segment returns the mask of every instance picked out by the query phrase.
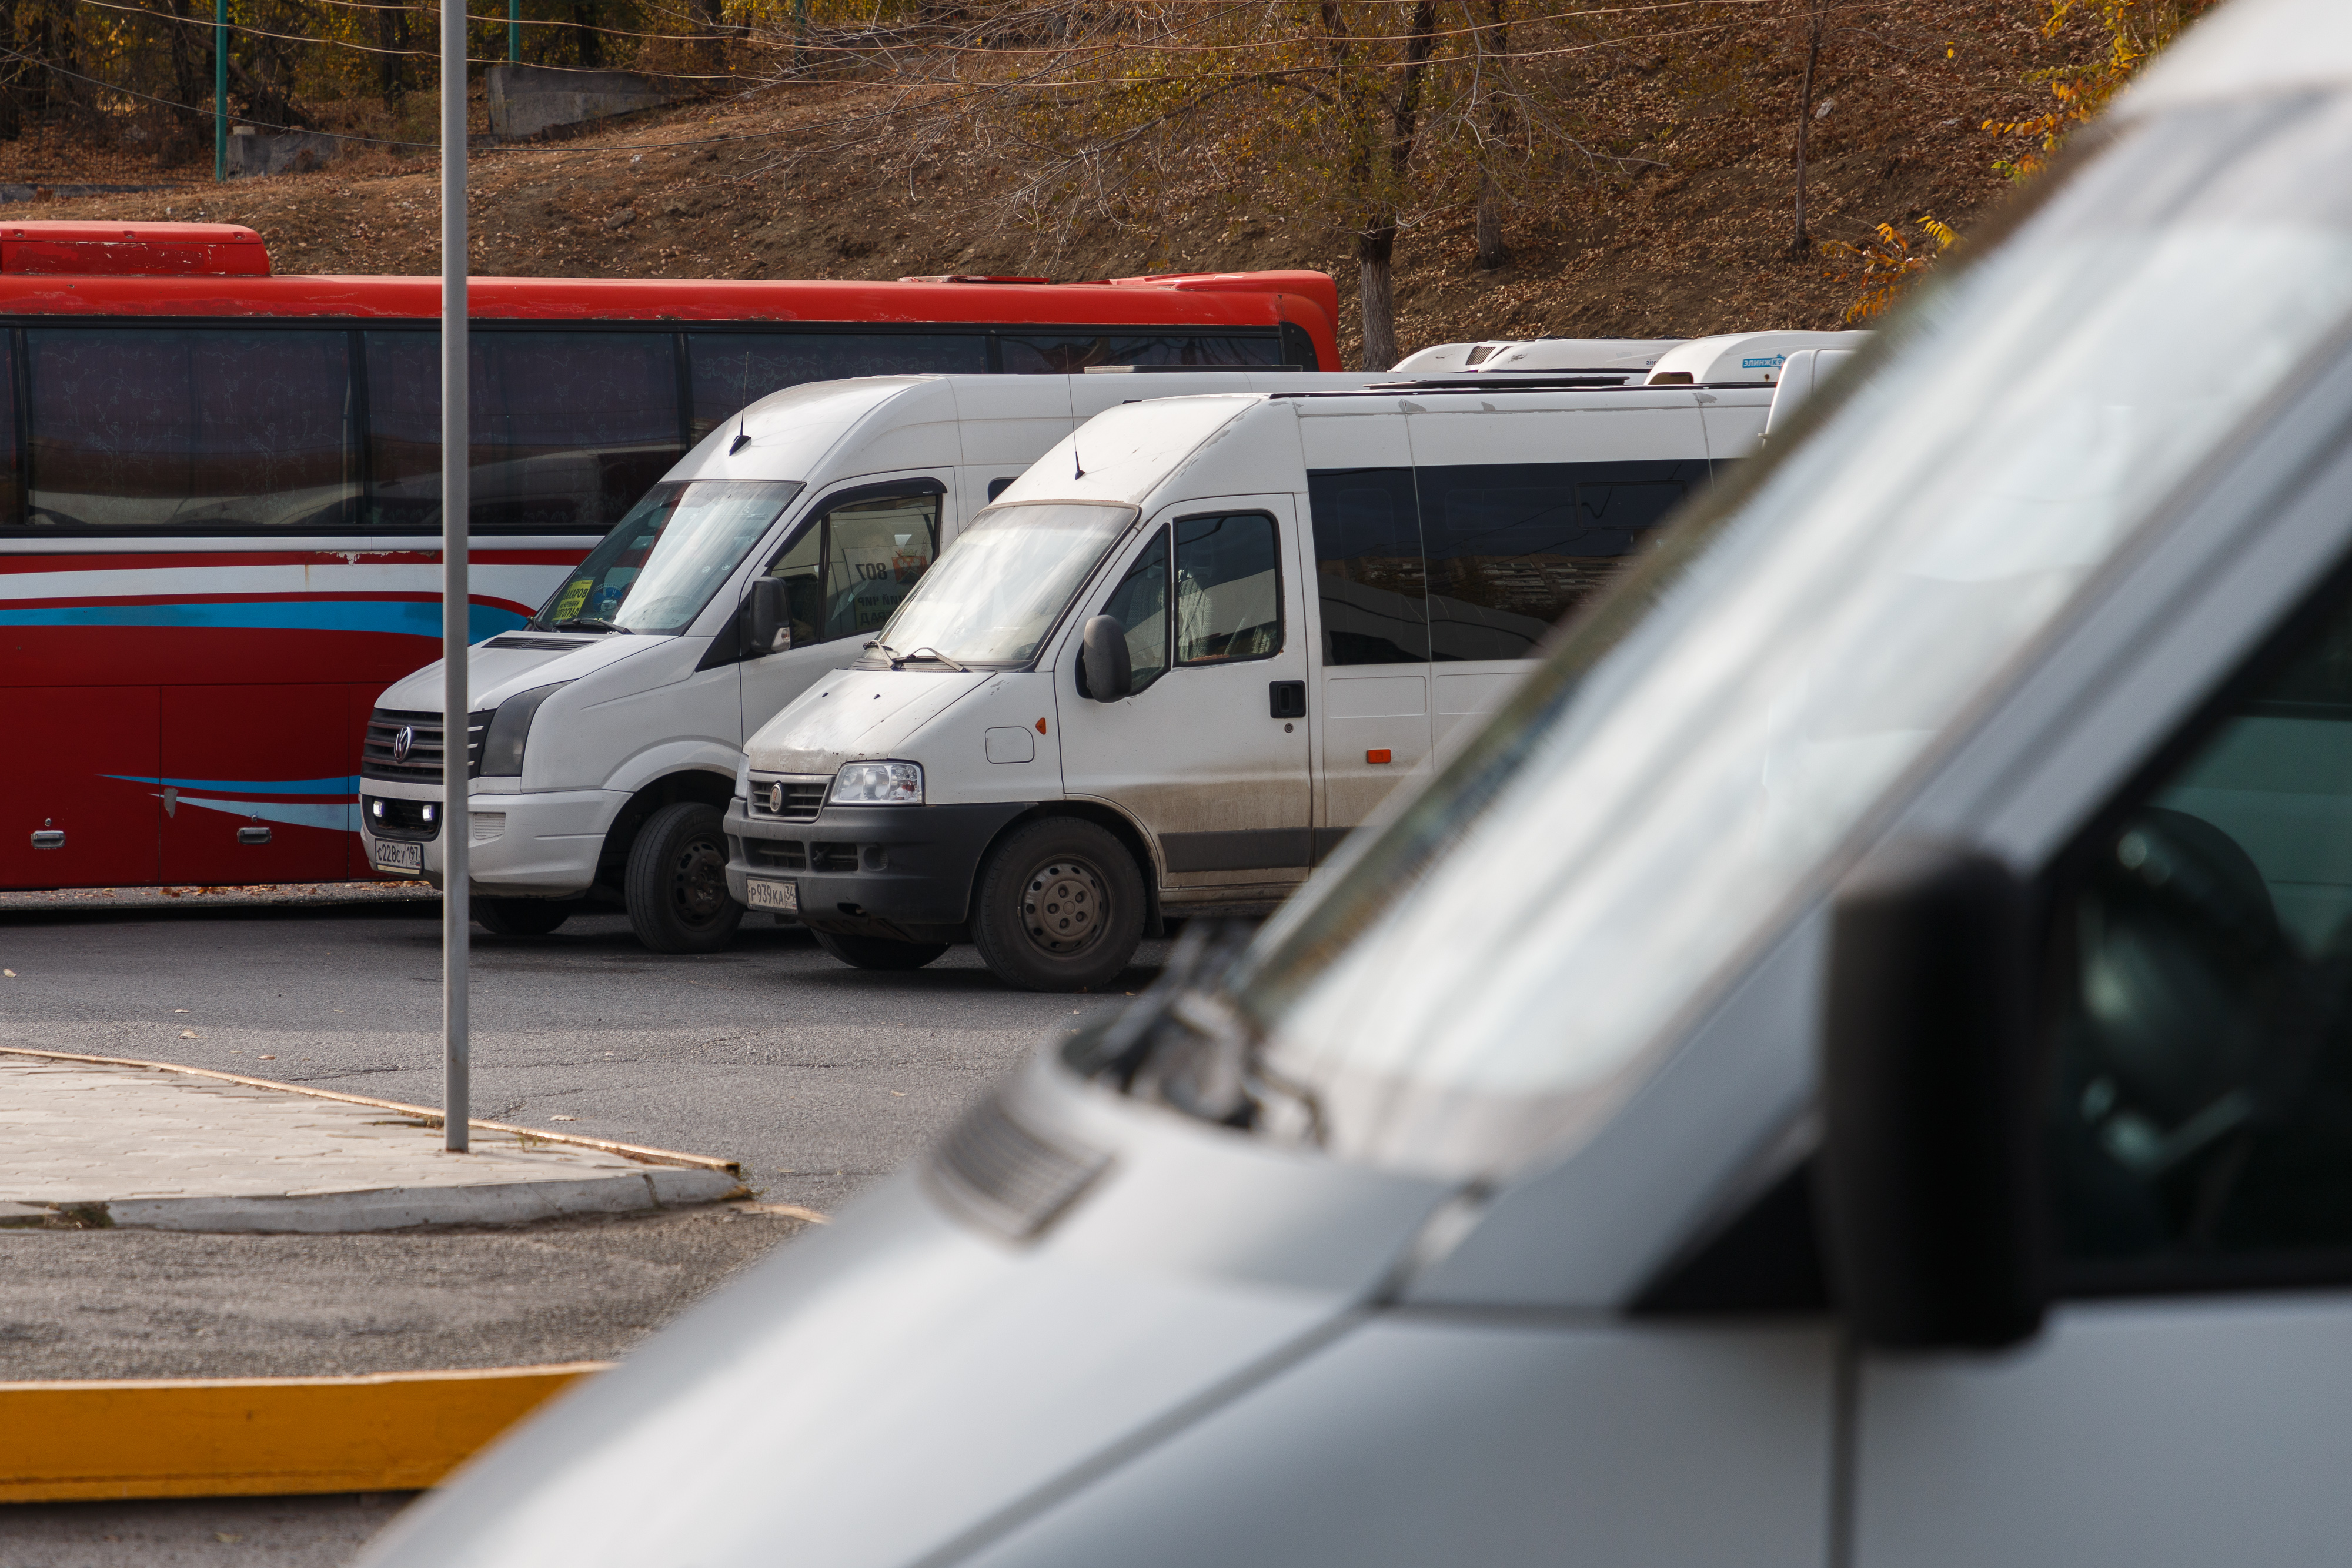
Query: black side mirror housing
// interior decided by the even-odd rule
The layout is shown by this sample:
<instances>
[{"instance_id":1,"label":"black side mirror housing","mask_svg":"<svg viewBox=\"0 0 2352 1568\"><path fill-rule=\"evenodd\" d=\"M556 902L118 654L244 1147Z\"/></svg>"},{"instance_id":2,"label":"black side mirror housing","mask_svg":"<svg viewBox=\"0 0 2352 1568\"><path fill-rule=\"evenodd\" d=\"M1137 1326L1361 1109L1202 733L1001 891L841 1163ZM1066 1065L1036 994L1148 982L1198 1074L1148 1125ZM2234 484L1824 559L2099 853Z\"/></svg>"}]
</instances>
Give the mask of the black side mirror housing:
<instances>
[{"instance_id":1,"label":"black side mirror housing","mask_svg":"<svg viewBox=\"0 0 2352 1568\"><path fill-rule=\"evenodd\" d=\"M752 582L746 612L746 656L758 657L791 647L786 584L781 579L762 576Z\"/></svg>"},{"instance_id":2,"label":"black side mirror housing","mask_svg":"<svg viewBox=\"0 0 2352 1568\"><path fill-rule=\"evenodd\" d=\"M1086 622L1081 632L1080 674L1086 695L1095 701L1107 702L1120 700L1131 695L1133 688L1131 663L1124 628L1113 616L1098 614Z\"/></svg>"},{"instance_id":3,"label":"black side mirror housing","mask_svg":"<svg viewBox=\"0 0 2352 1568\"><path fill-rule=\"evenodd\" d=\"M1873 853L1839 891L1833 908L1823 1020L1823 1141L1816 1198L1835 1294L1857 1339L1888 1350L1993 1350L2021 1343L2040 1330L2046 1298L2027 890L2005 864L1979 852L1901 841Z\"/></svg>"}]
</instances>

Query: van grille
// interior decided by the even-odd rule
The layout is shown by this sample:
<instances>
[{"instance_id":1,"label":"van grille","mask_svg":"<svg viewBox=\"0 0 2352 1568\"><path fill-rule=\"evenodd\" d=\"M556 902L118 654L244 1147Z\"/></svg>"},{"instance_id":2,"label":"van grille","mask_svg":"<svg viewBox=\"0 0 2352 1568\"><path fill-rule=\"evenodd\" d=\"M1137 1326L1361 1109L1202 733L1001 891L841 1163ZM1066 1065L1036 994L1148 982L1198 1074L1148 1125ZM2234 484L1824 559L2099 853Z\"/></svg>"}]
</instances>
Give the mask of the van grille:
<instances>
[{"instance_id":1,"label":"van grille","mask_svg":"<svg viewBox=\"0 0 2352 1568\"><path fill-rule=\"evenodd\" d=\"M803 871L807 869L807 859L803 844L794 841L744 839L743 842L749 864L761 868L788 871Z\"/></svg>"},{"instance_id":2,"label":"van grille","mask_svg":"<svg viewBox=\"0 0 2352 1568\"><path fill-rule=\"evenodd\" d=\"M430 783L439 782L442 777L444 745L442 716L438 713L378 709L371 714L362 746L362 776L371 779ZM478 775L482 743L492 713L485 711L468 715L468 777ZM402 730L411 733L405 755L394 759Z\"/></svg>"},{"instance_id":3,"label":"van grille","mask_svg":"<svg viewBox=\"0 0 2352 1568\"><path fill-rule=\"evenodd\" d=\"M749 806L751 815L792 821L812 821L817 817L824 804L830 782L827 777L752 776Z\"/></svg>"},{"instance_id":4,"label":"van grille","mask_svg":"<svg viewBox=\"0 0 2352 1568\"><path fill-rule=\"evenodd\" d=\"M1039 1134L1013 1118L997 1096L991 1096L953 1127L926 1166L935 1189L952 1205L978 1221L1015 1239L1034 1239L1069 1207L1111 1163L1109 1154Z\"/></svg>"}]
</instances>

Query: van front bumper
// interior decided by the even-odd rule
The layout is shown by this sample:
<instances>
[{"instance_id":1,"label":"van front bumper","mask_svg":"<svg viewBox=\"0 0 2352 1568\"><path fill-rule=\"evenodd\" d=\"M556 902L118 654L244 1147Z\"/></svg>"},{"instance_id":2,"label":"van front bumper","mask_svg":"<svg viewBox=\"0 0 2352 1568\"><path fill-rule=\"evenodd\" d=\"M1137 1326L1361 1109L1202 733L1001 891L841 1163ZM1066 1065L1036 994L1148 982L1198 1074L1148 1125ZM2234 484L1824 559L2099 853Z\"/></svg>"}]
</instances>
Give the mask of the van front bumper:
<instances>
[{"instance_id":1,"label":"van front bumper","mask_svg":"<svg viewBox=\"0 0 2352 1568\"><path fill-rule=\"evenodd\" d=\"M794 884L801 921L817 930L924 942L962 941L976 873L984 852L1007 824L1034 808L1030 802L920 806L823 807L814 820L796 821L750 812L740 797L731 801L724 823L730 842L729 889L734 899L750 905L749 883L754 879Z\"/></svg>"},{"instance_id":2,"label":"van front bumper","mask_svg":"<svg viewBox=\"0 0 2352 1568\"><path fill-rule=\"evenodd\" d=\"M562 897L583 893L593 881L604 838L630 796L624 792L591 789L471 794L467 816L470 888L488 896ZM428 831L413 827L379 833L373 825L372 799L382 796L390 807L395 802L439 802L439 790L367 779L362 785L361 830L370 866L381 874L410 874L438 887L444 883L444 821L436 821ZM407 873L386 866L378 846L417 844L422 866Z\"/></svg>"}]
</instances>

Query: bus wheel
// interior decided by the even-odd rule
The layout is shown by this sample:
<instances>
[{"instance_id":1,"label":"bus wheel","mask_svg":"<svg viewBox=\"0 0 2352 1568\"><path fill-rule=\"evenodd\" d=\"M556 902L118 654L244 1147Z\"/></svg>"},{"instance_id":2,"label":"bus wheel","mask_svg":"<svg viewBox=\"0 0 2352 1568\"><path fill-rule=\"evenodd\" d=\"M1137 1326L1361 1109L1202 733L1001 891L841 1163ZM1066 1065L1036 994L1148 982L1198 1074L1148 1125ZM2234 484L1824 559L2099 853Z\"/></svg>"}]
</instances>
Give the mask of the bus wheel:
<instances>
[{"instance_id":1,"label":"bus wheel","mask_svg":"<svg viewBox=\"0 0 2352 1568\"><path fill-rule=\"evenodd\" d=\"M971 923L973 940L989 968L1007 984L1031 991L1074 990L1105 984L1127 967L1141 938L1145 897L1141 876L1131 855L1107 830L1085 821L1053 817L1018 829L994 849L981 872Z\"/></svg>"},{"instance_id":2,"label":"bus wheel","mask_svg":"<svg viewBox=\"0 0 2352 1568\"><path fill-rule=\"evenodd\" d=\"M729 894L726 882L727 848L720 810L709 805L688 801L670 804L654 812L641 829L629 852L625 883L625 902L635 936L656 952L681 954L717 951L730 940L745 911Z\"/></svg>"},{"instance_id":3,"label":"bus wheel","mask_svg":"<svg viewBox=\"0 0 2352 1568\"><path fill-rule=\"evenodd\" d=\"M491 933L501 936L544 936L558 930L581 906L580 901L512 897L475 896L468 901L469 915Z\"/></svg>"},{"instance_id":4,"label":"bus wheel","mask_svg":"<svg viewBox=\"0 0 2352 1568\"><path fill-rule=\"evenodd\" d=\"M918 943L858 935L837 935L822 931L811 932L820 946L841 962L864 969L882 971L912 971L929 964L947 951L946 944Z\"/></svg>"}]
</instances>

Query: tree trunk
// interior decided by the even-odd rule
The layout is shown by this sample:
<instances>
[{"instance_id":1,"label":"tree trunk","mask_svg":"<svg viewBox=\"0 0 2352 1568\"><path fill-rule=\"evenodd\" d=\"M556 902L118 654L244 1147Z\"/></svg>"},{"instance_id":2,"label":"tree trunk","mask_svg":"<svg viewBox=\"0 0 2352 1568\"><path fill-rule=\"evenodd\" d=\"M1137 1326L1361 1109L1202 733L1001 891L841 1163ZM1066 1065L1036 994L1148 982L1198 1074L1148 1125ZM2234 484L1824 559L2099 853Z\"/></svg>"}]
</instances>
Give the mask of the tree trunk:
<instances>
[{"instance_id":1,"label":"tree trunk","mask_svg":"<svg viewBox=\"0 0 2352 1568\"><path fill-rule=\"evenodd\" d=\"M407 87L405 78L407 63L403 53L388 52L375 56L379 94L387 109L397 111ZM404 51L408 46L406 12L389 8L374 12L378 47L385 51Z\"/></svg>"},{"instance_id":2,"label":"tree trunk","mask_svg":"<svg viewBox=\"0 0 2352 1568\"><path fill-rule=\"evenodd\" d=\"M1481 269L1495 270L1506 265L1509 256L1502 236L1500 189L1491 171L1491 161L1505 146L1515 127L1508 99L1491 96L1487 99L1489 143L1481 171L1475 215L1476 264ZM1506 57L1509 52L1509 37L1506 16L1507 0L1490 0L1489 13L1496 30L1496 55Z\"/></svg>"},{"instance_id":3,"label":"tree trunk","mask_svg":"<svg viewBox=\"0 0 2352 1568\"><path fill-rule=\"evenodd\" d=\"M174 96L182 106L172 112L173 131L163 161L173 163L193 156L205 138L207 117L200 106L209 96L210 26L197 26L187 0L166 0L173 24L167 31Z\"/></svg>"},{"instance_id":4,"label":"tree trunk","mask_svg":"<svg viewBox=\"0 0 2352 1568\"><path fill-rule=\"evenodd\" d=\"M1499 192L1491 173L1482 172L1475 216L1476 264L1481 269L1495 270L1507 264L1508 253L1502 237Z\"/></svg>"},{"instance_id":5,"label":"tree trunk","mask_svg":"<svg viewBox=\"0 0 2352 1568\"><path fill-rule=\"evenodd\" d=\"M575 25L580 63L583 68L592 69L601 68L604 62L601 37L594 29L595 18L593 4L581 4L576 0L572 7Z\"/></svg>"},{"instance_id":6,"label":"tree trunk","mask_svg":"<svg viewBox=\"0 0 2352 1568\"><path fill-rule=\"evenodd\" d=\"M1794 225L1788 253L1792 259L1806 259L1811 249L1808 228L1806 201L1806 162L1814 83L1828 0L1813 0L1807 55L1801 78L1795 154L1795 183Z\"/></svg>"},{"instance_id":7,"label":"tree trunk","mask_svg":"<svg viewBox=\"0 0 2352 1568\"><path fill-rule=\"evenodd\" d=\"M1358 234L1356 248L1360 269L1359 287L1363 343L1359 368L1371 372L1391 370L1400 358L1395 329L1391 262L1397 228L1391 224Z\"/></svg>"}]
</instances>

